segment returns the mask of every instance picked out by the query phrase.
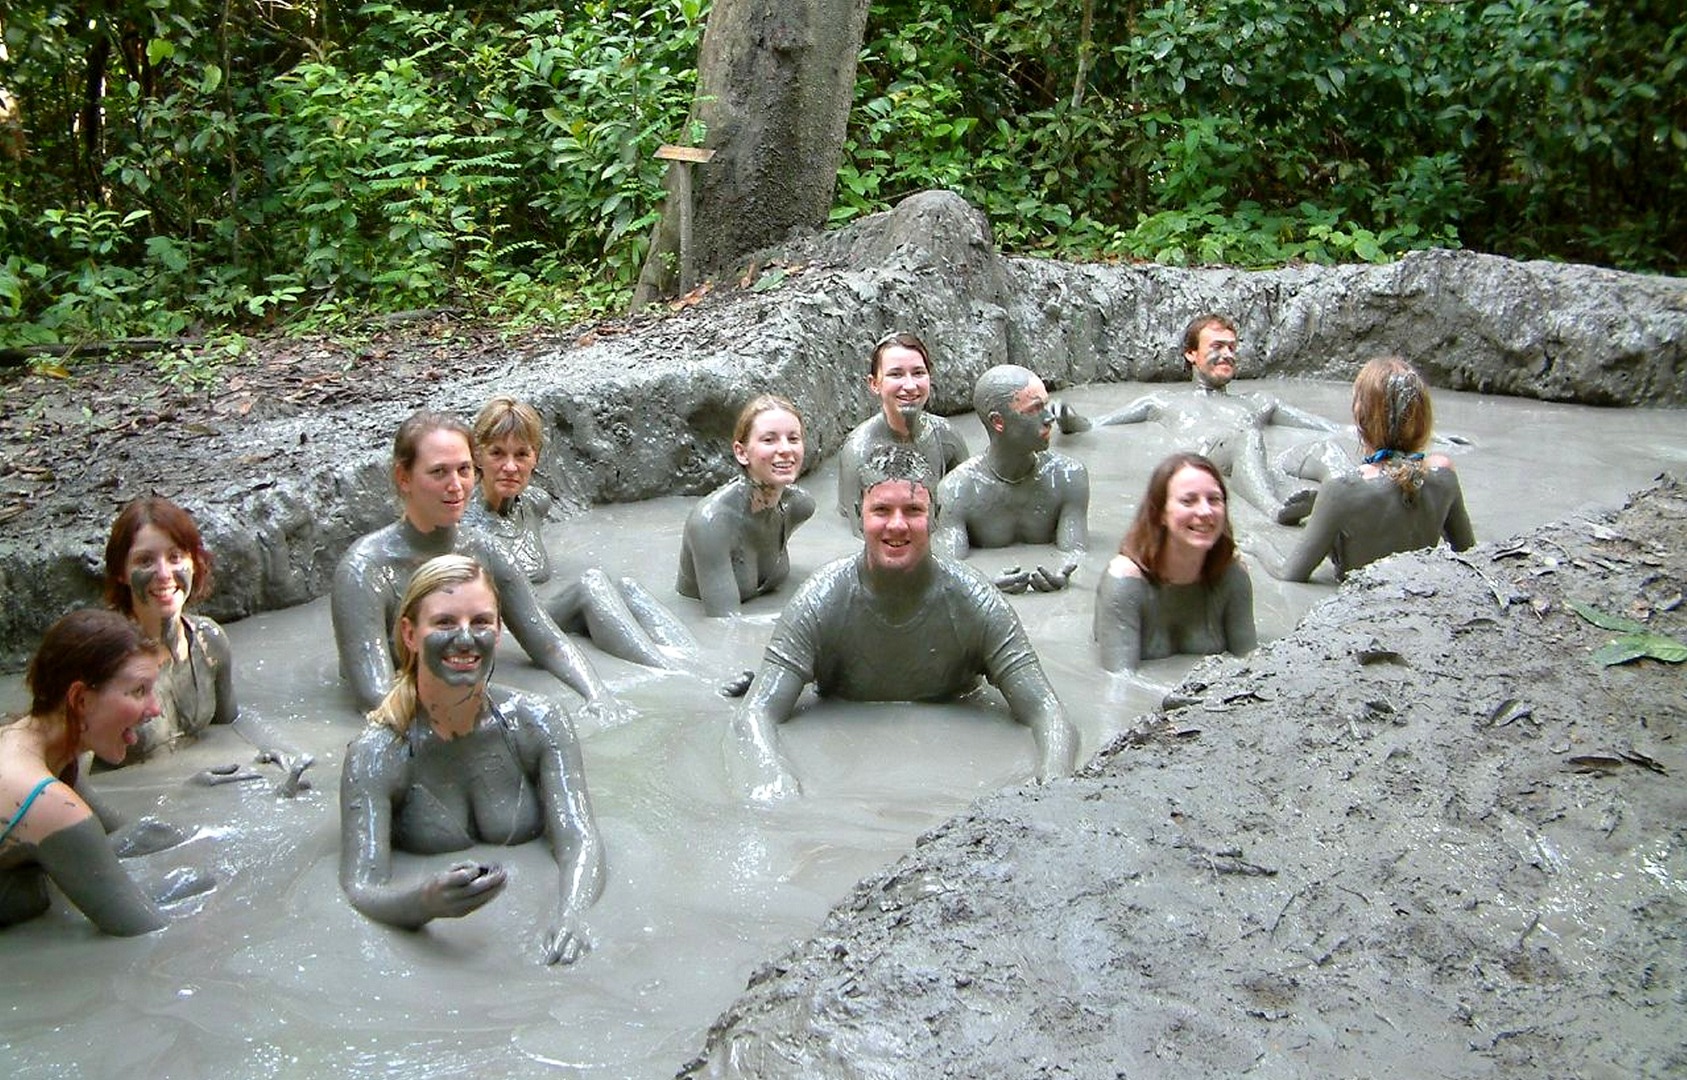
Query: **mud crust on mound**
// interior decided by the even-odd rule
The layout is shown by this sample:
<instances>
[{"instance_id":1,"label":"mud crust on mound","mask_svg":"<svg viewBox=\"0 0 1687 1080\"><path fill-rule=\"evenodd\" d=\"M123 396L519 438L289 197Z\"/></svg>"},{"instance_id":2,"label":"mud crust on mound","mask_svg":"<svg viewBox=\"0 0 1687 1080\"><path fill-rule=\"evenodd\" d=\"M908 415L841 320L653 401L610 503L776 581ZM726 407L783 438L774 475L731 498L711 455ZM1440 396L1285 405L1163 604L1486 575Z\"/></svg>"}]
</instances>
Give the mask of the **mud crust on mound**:
<instances>
[{"instance_id":1,"label":"mud crust on mound","mask_svg":"<svg viewBox=\"0 0 1687 1080\"><path fill-rule=\"evenodd\" d=\"M1687 1000L1687 790L1687 683L1681 667L1652 660L1601 668L1590 654L1615 636L1575 614L1572 599L1686 641L1687 490L1666 480L1606 518L1562 522L1500 546L1396 557L1361 572L1290 634L1248 658L1205 662L1169 699L1071 781L996 794L922 839L908 858L862 884L830 914L815 937L757 972L681 1075L692 1077L1099 1076L1682 1076L1687 1062L1680 1020Z\"/></svg>"}]
</instances>

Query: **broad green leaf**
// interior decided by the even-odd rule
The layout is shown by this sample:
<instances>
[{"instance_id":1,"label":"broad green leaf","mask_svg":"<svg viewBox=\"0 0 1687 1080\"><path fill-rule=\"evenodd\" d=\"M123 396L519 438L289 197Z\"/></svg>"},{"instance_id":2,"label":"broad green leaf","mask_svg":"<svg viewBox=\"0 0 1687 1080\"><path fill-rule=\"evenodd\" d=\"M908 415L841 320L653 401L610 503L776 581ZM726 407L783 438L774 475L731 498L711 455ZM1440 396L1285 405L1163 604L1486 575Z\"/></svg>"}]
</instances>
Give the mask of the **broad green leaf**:
<instances>
[{"instance_id":1,"label":"broad green leaf","mask_svg":"<svg viewBox=\"0 0 1687 1080\"><path fill-rule=\"evenodd\" d=\"M1641 658L1650 658L1673 664L1687 661L1687 645L1660 634L1648 633L1625 634L1595 651L1592 659L1603 666L1610 666L1629 662Z\"/></svg>"},{"instance_id":2,"label":"broad green leaf","mask_svg":"<svg viewBox=\"0 0 1687 1080\"><path fill-rule=\"evenodd\" d=\"M1642 624L1633 620L1618 616L1608 615L1577 600L1566 598L1566 604L1588 622L1604 629L1629 633L1648 633L1647 628Z\"/></svg>"}]
</instances>

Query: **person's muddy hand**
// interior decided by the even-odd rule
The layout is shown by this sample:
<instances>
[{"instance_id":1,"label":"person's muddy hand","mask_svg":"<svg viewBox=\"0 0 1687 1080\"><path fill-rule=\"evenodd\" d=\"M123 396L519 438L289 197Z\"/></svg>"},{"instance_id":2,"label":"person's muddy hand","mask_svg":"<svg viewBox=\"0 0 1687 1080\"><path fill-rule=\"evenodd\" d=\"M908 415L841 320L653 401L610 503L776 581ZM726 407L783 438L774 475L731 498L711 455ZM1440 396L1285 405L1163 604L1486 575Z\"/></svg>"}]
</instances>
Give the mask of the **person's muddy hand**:
<instances>
[{"instance_id":1,"label":"person's muddy hand","mask_svg":"<svg viewBox=\"0 0 1687 1080\"><path fill-rule=\"evenodd\" d=\"M1019 565L1003 569L993 580L993 584L1002 592L1015 595L1025 593L1031 586L1031 572L1023 570Z\"/></svg>"},{"instance_id":2,"label":"person's muddy hand","mask_svg":"<svg viewBox=\"0 0 1687 1080\"><path fill-rule=\"evenodd\" d=\"M1047 593L1063 590L1069 585L1072 574L1077 570L1078 562L1074 560L1067 563L1057 570L1051 571L1040 565L1029 577L1029 586L1033 591Z\"/></svg>"},{"instance_id":3,"label":"person's muddy hand","mask_svg":"<svg viewBox=\"0 0 1687 1080\"><path fill-rule=\"evenodd\" d=\"M275 792L279 797L294 798L300 791L311 788L311 782L303 777L303 773L314 764L314 756L302 753L290 760L283 760L287 775L275 786Z\"/></svg>"},{"instance_id":4,"label":"person's muddy hand","mask_svg":"<svg viewBox=\"0 0 1687 1080\"><path fill-rule=\"evenodd\" d=\"M212 766L195 773L190 779L192 783L207 786L216 786L262 779L262 774L254 769L238 764L225 764Z\"/></svg>"},{"instance_id":5,"label":"person's muddy hand","mask_svg":"<svg viewBox=\"0 0 1687 1080\"><path fill-rule=\"evenodd\" d=\"M460 861L444 871L433 874L424 880L421 887L421 903L427 918L454 918L466 916L490 901L500 893L507 881L506 871L498 865L484 865L471 861Z\"/></svg>"},{"instance_id":6,"label":"person's muddy hand","mask_svg":"<svg viewBox=\"0 0 1687 1080\"><path fill-rule=\"evenodd\" d=\"M543 961L546 965L571 964L592 948L589 939L577 916L566 915L561 917L545 936L543 947Z\"/></svg>"},{"instance_id":7,"label":"person's muddy hand","mask_svg":"<svg viewBox=\"0 0 1687 1080\"><path fill-rule=\"evenodd\" d=\"M111 848L119 859L146 856L182 844L191 837L191 833L177 826L150 817L141 819L111 834Z\"/></svg>"},{"instance_id":8,"label":"person's muddy hand","mask_svg":"<svg viewBox=\"0 0 1687 1080\"><path fill-rule=\"evenodd\" d=\"M216 887L216 880L209 872L193 867L179 867L165 874L156 891L155 902L161 906L169 905L210 891Z\"/></svg>"},{"instance_id":9,"label":"person's muddy hand","mask_svg":"<svg viewBox=\"0 0 1687 1080\"><path fill-rule=\"evenodd\" d=\"M1056 402L1051 405L1052 416L1060 431L1064 434L1073 434L1091 430L1092 422L1078 413L1074 408L1063 402Z\"/></svg>"},{"instance_id":10,"label":"person's muddy hand","mask_svg":"<svg viewBox=\"0 0 1687 1080\"><path fill-rule=\"evenodd\" d=\"M741 698L747 693L754 679L755 673L754 669L746 669L719 683L716 691L722 696L728 698Z\"/></svg>"}]
</instances>

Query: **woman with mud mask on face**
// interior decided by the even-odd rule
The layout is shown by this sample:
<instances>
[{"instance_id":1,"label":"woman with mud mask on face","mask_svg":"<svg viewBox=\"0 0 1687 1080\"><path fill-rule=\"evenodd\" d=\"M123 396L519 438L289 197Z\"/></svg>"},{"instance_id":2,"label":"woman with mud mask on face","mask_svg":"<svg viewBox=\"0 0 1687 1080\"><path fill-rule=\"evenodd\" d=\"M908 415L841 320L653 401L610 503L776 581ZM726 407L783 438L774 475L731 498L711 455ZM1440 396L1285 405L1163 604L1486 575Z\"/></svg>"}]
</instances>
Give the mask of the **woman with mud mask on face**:
<instances>
[{"instance_id":1,"label":"woman with mud mask on face","mask_svg":"<svg viewBox=\"0 0 1687 1080\"><path fill-rule=\"evenodd\" d=\"M487 568L503 598L504 623L534 662L571 687L587 701L583 709L605 727L624 721L623 711L584 656L547 615L527 579L490 536L477 529L459 527L476 485L471 431L458 417L425 410L412 414L400 426L393 443L393 479L403 504L401 519L356 541L339 560L331 590L331 614L341 669L361 710L374 709L393 683L394 665L391 644L403 590L412 573L429 558L450 553L470 555Z\"/></svg>"},{"instance_id":2,"label":"woman with mud mask on face","mask_svg":"<svg viewBox=\"0 0 1687 1080\"><path fill-rule=\"evenodd\" d=\"M195 737L212 724L230 724L238 714L228 639L220 626L208 617L188 614L185 606L208 593L213 563L193 517L169 499L143 496L126 505L113 523L105 551L104 598L113 609L134 620L149 639L162 643L165 657L157 688L160 713L138 729L139 740L126 760L135 761L178 739Z\"/></svg>"},{"instance_id":3,"label":"woman with mud mask on face","mask_svg":"<svg viewBox=\"0 0 1687 1080\"><path fill-rule=\"evenodd\" d=\"M152 889L143 889L119 864L120 857L153 853L186 839L181 832L152 820L138 821L133 829L107 836L112 817L79 782L78 755L89 752L109 764L119 764L138 741L138 730L159 713L155 692L164 653L135 623L112 611L81 609L64 616L48 629L25 677L32 699L29 714L0 729L0 928L32 918L49 909L48 879L104 933L125 936L147 933L165 925L160 906L209 889L211 880L186 868L174 872Z\"/></svg>"},{"instance_id":4,"label":"woman with mud mask on face","mask_svg":"<svg viewBox=\"0 0 1687 1080\"><path fill-rule=\"evenodd\" d=\"M541 950L545 963L572 963L588 946L581 918L603 889L602 847L589 806L578 743L566 712L557 702L489 684L500 629L498 595L489 574L471 558L448 554L428 561L415 573L403 596L395 638L400 675L379 706L369 714L370 724L348 747L341 783L342 842L340 880L349 901L368 918L414 930L435 919L465 916L495 898L507 882L504 869L464 859L409 883L392 881L392 849L425 855L459 851L479 843L518 844L546 836L560 870L555 909Z\"/></svg>"},{"instance_id":5,"label":"woman with mud mask on face","mask_svg":"<svg viewBox=\"0 0 1687 1080\"><path fill-rule=\"evenodd\" d=\"M1442 454L1425 455L1434 422L1427 384L1410 364L1396 356L1370 360L1355 379L1351 409L1359 433L1363 462L1358 472L1334 476L1322 485L1298 547L1275 574L1282 579L1305 582L1327 556L1333 563L1338 581L1350 572L1393 553L1433 547L1444 539L1456 552L1468 549L1475 541L1452 460Z\"/></svg>"},{"instance_id":6,"label":"woman with mud mask on face","mask_svg":"<svg viewBox=\"0 0 1687 1080\"><path fill-rule=\"evenodd\" d=\"M486 532L535 586L552 579L551 561L540 531L553 502L549 494L531 483L544 438L540 418L531 405L502 395L483 405L473 424L474 456L481 479L463 520L465 525ZM613 579L601 569L590 568L541 598L548 614L564 631L589 636L595 646L626 661L661 668L672 668L681 657L694 655L698 645L685 627L655 596L631 578Z\"/></svg>"},{"instance_id":7,"label":"woman with mud mask on face","mask_svg":"<svg viewBox=\"0 0 1687 1080\"><path fill-rule=\"evenodd\" d=\"M744 472L700 501L689 513L684 529L676 589L681 595L701 600L706 616L725 617L738 613L743 602L778 588L789 575L788 541L792 533L815 513L815 499L794 483L801 473L804 457L803 422L794 405L779 396L765 394L752 399L739 413L734 431L733 454Z\"/></svg>"},{"instance_id":8,"label":"woman with mud mask on face","mask_svg":"<svg viewBox=\"0 0 1687 1080\"><path fill-rule=\"evenodd\" d=\"M1177 453L1163 460L1151 475L1147 492L1121 545L1098 586L1093 628L1103 668L1112 672L1132 672L1143 662L1177 654L1248 653L1257 646L1251 580L1235 557L1235 546L1227 513L1227 492L1218 468L1209 459L1194 453Z\"/></svg>"}]
</instances>

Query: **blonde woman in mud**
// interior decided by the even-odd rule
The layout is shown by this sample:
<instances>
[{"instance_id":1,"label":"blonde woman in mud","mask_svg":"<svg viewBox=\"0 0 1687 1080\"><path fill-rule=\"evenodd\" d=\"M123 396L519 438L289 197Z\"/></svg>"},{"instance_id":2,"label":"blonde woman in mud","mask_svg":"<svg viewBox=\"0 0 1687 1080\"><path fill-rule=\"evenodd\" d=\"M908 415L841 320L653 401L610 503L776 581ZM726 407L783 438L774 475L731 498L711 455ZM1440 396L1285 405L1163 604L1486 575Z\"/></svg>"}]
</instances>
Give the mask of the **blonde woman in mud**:
<instances>
[{"instance_id":1,"label":"blonde woman in mud","mask_svg":"<svg viewBox=\"0 0 1687 1080\"><path fill-rule=\"evenodd\" d=\"M396 628L401 597L412 573L431 557L453 553L471 555L487 568L503 598L504 622L532 660L585 697L585 711L607 726L622 720L620 707L581 653L546 614L527 579L485 532L458 528L476 486L471 431L458 417L424 410L411 415L400 426L393 445L393 478L404 507L399 520L356 541L342 558L336 570L331 595L331 612L341 669L361 710L372 709L381 701L394 680L392 636Z\"/></svg>"},{"instance_id":2,"label":"blonde woman in mud","mask_svg":"<svg viewBox=\"0 0 1687 1080\"><path fill-rule=\"evenodd\" d=\"M1217 465L1200 454L1178 452L1162 461L1151 475L1148 488L1117 555L1113 557L1098 587L1093 627L1102 666L1110 672L1132 672L1144 661L1180 654L1248 653L1257 646L1250 578L1235 557L1235 545L1228 516L1227 490Z\"/></svg>"},{"instance_id":3,"label":"blonde woman in mud","mask_svg":"<svg viewBox=\"0 0 1687 1080\"><path fill-rule=\"evenodd\" d=\"M1428 387L1413 366L1396 356L1368 361L1354 381L1352 408L1364 462L1357 472L1333 476L1322 485L1298 547L1275 574L1285 580L1306 582L1326 557L1332 561L1338 578L1392 553L1432 547L1444 540L1456 551L1468 550L1475 542L1452 461L1443 454L1425 454L1434 423Z\"/></svg>"},{"instance_id":4,"label":"blonde woman in mud","mask_svg":"<svg viewBox=\"0 0 1687 1080\"><path fill-rule=\"evenodd\" d=\"M399 677L369 718L369 726L349 745L341 782L341 885L352 905L369 918L411 930L438 918L465 917L497 896L508 880L502 867L464 859L410 881L393 881L392 850L428 855L459 851L479 843L520 844L545 836L560 870L555 905L541 949L545 963L571 963L588 947L582 916L603 890L603 849L592 817L578 744L566 712L558 702L489 684L500 625L497 591L488 572L466 555L446 555L425 562L411 579L401 601L396 637Z\"/></svg>"},{"instance_id":5,"label":"blonde woman in mud","mask_svg":"<svg viewBox=\"0 0 1687 1080\"><path fill-rule=\"evenodd\" d=\"M111 765L120 764L139 739L139 730L160 713L156 690L165 654L135 623L111 610L79 609L59 619L46 632L25 676L32 701L29 714L0 728L0 928L35 917L50 909L49 879L101 932L124 937L160 929L166 921L162 906L211 887L210 879L184 867L145 889L120 866L119 858L162 850L187 838L180 831L149 819L108 837L114 817L90 795L79 774L78 757L86 752Z\"/></svg>"},{"instance_id":6,"label":"blonde woman in mud","mask_svg":"<svg viewBox=\"0 0 1687 1080\"><path fill-rule=\"evenodd\" d=\"M706 615L720 618L738 613L742 603L779 587L789 575L788 537L815 514L815 499L794 483L802 471L805 450L803 422L794 405L779 396L765 394L752 399L739 413L734 430L733 455L744 472L694 505L684 526L676 590L682 595L701 600Z\"/></svg>"},{"instance_id":7,"label":"blonde woman in mud","mask_svg":"<svg viewBox=\"0 0 1687 1080\"><path fill-rule=\"evenodd\" d=\"M187 605L209 593L213 563L193 517L169 499L143 496L128 503L113 522L105 551L104 595L109 606L136 622L145 636L162 644L164 660L157 688L160 713L137 729L138 741L127 760L136 760L179 739L196 737L210 725L233 723L238 712L233 682L231 652L226 634L213 619L186 612Z\"/></svg>"},{"instance_id":8,"label":"blonde woman in mud","mask_svg":"<svg viewBox=\"0 0 1687 1080\"><path fill-rule=\"evenodd\" d=\"M488 400L473 422L474 456L481 478L463 520L465 525L486 532L535 587L551 581L554 571L540 531L553 502L549 494L531 483L543 444L543 428L537 412L528 404L506 395ZM565 631L588 636L599 649L633 663L669 669L678 657L696 653L697 644L681 622L651 593L631 578L613 579L601 569L590 568L541 599L549 616Z\"/></svg>"}]
</instances>

